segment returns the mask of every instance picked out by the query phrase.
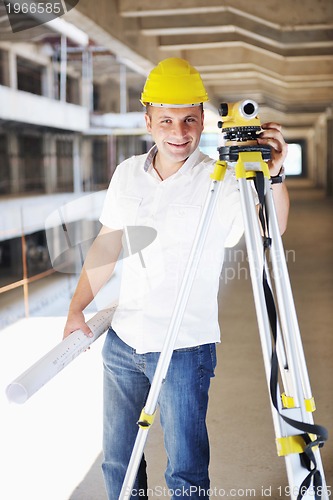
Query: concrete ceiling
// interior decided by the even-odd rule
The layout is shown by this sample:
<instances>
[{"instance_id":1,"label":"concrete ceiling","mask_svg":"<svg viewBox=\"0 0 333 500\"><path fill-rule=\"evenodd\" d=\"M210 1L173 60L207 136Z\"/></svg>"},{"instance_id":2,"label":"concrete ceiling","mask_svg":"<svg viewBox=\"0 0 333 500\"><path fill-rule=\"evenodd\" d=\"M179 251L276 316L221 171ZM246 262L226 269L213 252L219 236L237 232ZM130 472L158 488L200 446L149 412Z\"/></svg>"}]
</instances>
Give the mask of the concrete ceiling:
<instances>
[{"instance_id":1,"label":"concrete ceiling","mask_svg":"<svg viewBox=\"0 0 333 500\"><path fill-rule=\"evenodd\" d=\"M264 108L269 110L281 122L291 126L309 126L317 116L331 108L333 101L333 0L267 0L263 1L233 0L160 0L154 4L151 0L98 0L95 4L88 0L80 0L76 8L69 13L67 19L83 29L99 43L105 45L119 57L128 61L145 75L160 60L167 57L185 57L200 71L212 103L216 107L223 101L233 101L245 98L253 98Z\"/></svg>"},{"instance_id":2,"label":"concrete ceiling","mask_svg":"<svg viewBox=\"0 0 333 500\"><path fill-rule=\"evenodd\" d=\"M106 48L121 61L140 74L136 79L131 79L132 90L140 92L145 77L151 68L160 60L167 57L183 57L190 61L201 73L213 106L217 108L220 102L250 98L255 99L269 116L288 127L311 127L318 117L332 109L333 97L333 0L268 0L255 2L250 0L160 0L154 4L151 0L80 0L76 7L66 14L65 19L84 31L95 44ZM17 38L39 36L38 29L29 33L14 34ZM0 23L0 40L5 36ZM103 77L103 68L98 74Z\"/></svg>"}]
</instances>

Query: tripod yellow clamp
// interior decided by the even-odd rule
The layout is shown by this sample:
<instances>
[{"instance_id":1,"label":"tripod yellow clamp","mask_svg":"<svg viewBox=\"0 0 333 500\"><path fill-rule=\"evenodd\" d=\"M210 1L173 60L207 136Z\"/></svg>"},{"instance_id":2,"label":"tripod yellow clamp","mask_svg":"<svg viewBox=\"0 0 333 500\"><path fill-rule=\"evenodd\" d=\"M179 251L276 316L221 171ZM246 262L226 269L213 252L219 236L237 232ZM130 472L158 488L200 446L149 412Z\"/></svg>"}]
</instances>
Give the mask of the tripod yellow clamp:
<instances>
[{"instance_id":1,"label":"tripod yellow clamp","mask_svg":"<svg viewBox=\"0 0 333 500\"><path fill-rule=\"evenodd\" d=\"M282 403L284 408L295 408L295 402L293 397L292 396L288 396L284 393L282 393L281 396ZM313 412L317 409L316 408L314 397L312 397L308 399L304 399L304 403L306 411L309 412Z\"/></svg>"},{"instance_id":2,"label":"tripod yellow clamp","mask_svg":"<svg viewBox=\"0 0 333 500\"><path fill-rule=\"evenodd\" d=\"M246 152L240 152L239 155L238 160L235 167L236 179L244 178L248 178L255 177L257 170L246 170L246 163L254 164L258 164L260 167L259 171L262 171L266 178L270 178L269 168L266 162L262 159L262 155L260 151L250 151Z\"/></svg>"},{"instance_id":3,"label":"tripod yellow clamp","mask_svg":"<svg viewBox=\"0 0 333 500\"><path fill-rule=\"evenodd\" d=\"M304 452L306 444L302 435L294 435L292 436L281 437L276 439L277 450L278 456L286 456L292 454L300 454ZM317 436L313 434L308 434L312 442L316 440ZM316 445L314 448L314 450L318 448Z\"/></svg>"},{"instance_id":4,"label":"tripod yellow clamp","mask_svg":"<svg viewBox=\"0 0 333 500\"><path fill-rule=\"evenodd\" d=\"M141 413L140 416L139 420L137 423L139 427L143 429L147 429L153 424L155 417L156 411L151 415L146 413L144 408Z\"/></svg>"},{"instance_id":5,"label":"tripod yellow clamp","mask_svg":"<svg viewBox=\"0 0 333 500\"><path fill-rule=\"evenodd\" d=\"M210 175L211 179L212 179L216 181L222 181L225 175L227 167L227 163L228 162L224 161L217 160L215 164L213 173Z\"/></svg>"}]
</instances>

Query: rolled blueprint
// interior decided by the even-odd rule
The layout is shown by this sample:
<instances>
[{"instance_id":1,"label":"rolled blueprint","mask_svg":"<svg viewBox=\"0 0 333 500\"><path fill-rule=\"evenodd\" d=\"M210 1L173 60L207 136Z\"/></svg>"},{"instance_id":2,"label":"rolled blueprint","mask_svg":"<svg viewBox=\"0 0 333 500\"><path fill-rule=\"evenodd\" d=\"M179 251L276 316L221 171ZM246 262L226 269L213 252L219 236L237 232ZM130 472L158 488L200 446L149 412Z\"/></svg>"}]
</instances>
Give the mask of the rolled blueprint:
<instances>
[{"instance_id":1,"label":"rolled blueprint","mask_svg":"<svg viewBox=\"0 0 333 500\"><path fill-rule=\"evenodd\" d=\"M117 304L113 304L111 307L103 310L94 315L87 323L94 336L89 338L80 330L75 331L58 344L12 382L6 389L6 394L9 401L21 404L25 402L36 392L62 370L72 361L84 351L99 337L108 329L117 306Z\"/></svg>"}]
</instances>

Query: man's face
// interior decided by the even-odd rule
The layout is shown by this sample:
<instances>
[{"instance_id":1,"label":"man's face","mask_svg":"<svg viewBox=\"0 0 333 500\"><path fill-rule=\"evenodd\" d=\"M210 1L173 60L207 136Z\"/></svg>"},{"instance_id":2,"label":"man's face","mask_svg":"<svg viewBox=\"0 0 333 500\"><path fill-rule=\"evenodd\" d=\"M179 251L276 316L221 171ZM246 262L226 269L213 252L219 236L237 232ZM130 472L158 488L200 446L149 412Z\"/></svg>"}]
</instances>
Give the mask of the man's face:
<instances>
[{"instance_id":1,"label":"man's face","mask_svg":"<svg viewBox=\"0 0 333 500\"><path fill-rule=\"evenodd\" d=\"M204 114L200 106L184 108L159 108L150 106L145 116L147 129L149 133L151 133L158 148L159 155L162 155L165 159L174 163L184 162L197 147L204 127Z\"/></svg>"}]
</instances>

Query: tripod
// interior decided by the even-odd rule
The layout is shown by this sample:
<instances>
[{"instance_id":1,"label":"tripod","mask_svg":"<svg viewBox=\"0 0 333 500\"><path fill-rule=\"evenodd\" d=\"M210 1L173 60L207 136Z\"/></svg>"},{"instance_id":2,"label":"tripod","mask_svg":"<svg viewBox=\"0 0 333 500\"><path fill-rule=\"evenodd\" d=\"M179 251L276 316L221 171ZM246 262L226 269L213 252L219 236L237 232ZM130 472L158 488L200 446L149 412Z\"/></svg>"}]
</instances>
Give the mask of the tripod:
<instances>
[{"instance_id":1,"label":"tripod","mask_svg":"<svg viewBox=\"0 0 333 500\"><path fill-rule=\"evenodd\" d=\"M267 148L236 146L232 149L232 161L236 160L235 171L239 186L252 285L267 382L271 396L271 407L278 451L278 455L285 457L291 499L311 498L328 500L328 493L324 477L319 448L327 438L326 429L313 423L312 413L315 409L310 387L287 269L273 201L268 167L263 158L267 159ZM159 395L168 370L177 337L182 321L219 192L227 167L227 159L231 148L219 148L220 160L216 162L208 195L203 210L165 340L145 406L141 413L138 423L139 428L119 499L124 500L129 499L137 473L150 427L153 423ZM265 254L269 246L270 250L275 282L275 293L279 307L277 312L270 278L271 274ZM260 210L258 219L250 179L257 184ZM282 396L278 398L279 389L278 376L279 371L285 390ZM268 235L268 220L272 236Z\"/></svg>"},{"instance_id":2,"label":"tripod","mask_svg":"<svg viewBox=\"0 0 333 500\"><path fill-rule=\"evenodd\" d=\"M291 499L311 498L328 500L329 496L325 480L319 449L327 438L327 430L321 426L314 424L312 414L315 409L314 399L312 395L307 370L292 292L274 205L267 164L263 161L260 148L239 148L240 152L235 168L239 184L246 242L255 306L268 387L271 397L271 407L278 455L285 457ZM259 198L259 220L253 200L252 188L248 180L255 180ZM267 263L266 254L269 249L272 264L270 269ZM279 374L285 391L280 393L278 374ZM271 281L270 276L274 276L275 292L274 296Z\"/></svg>"}]
</instances>

